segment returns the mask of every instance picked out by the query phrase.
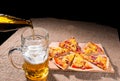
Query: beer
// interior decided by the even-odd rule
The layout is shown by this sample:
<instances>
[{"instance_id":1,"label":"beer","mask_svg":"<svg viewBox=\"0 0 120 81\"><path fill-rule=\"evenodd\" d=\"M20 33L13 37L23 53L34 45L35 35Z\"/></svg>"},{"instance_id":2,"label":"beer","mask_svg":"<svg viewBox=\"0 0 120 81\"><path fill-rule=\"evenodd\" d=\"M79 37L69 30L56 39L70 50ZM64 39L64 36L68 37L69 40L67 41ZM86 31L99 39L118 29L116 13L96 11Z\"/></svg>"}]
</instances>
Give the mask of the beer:
<instances>
[{"instance_id":1,"label":"beer","mask_svg":"<svg viewBox=\"0 0 120 81\"><path fill-rule=\"evenodd\" d=\"M48 58L44 63L36 64L32 64L26 61L25 61L23 65L23 69L25 72L26 78L30 79L28 80L39 81L47 81L48 73L49 73L48 62Z\"/></svg>"},{"instance_id":2,"label":"beer","mask_svg":"<svg viewBox=\"0 0 120 81\"><path fill-rule=\"evenodd\" d=\"M46 50L49 50L45 48L47 47L43 47L39 45L36 45L35 42L36 43L35 41L34 43L35 45L28 45L28 44L23 47L24 49L23 50L23 54L25 61L23 65L23 69L25 72L26 77L31 80L36 81L47 81L47 77L49 72L48 63L48 51ZM36 36L35 34L35 39L33 39L37 41L38 44L39 43L36 39L37 37L41 37L42 38L41 36ZM31 36L26 39L32 39L32 36Z\"/></svg>"}]
</instances>

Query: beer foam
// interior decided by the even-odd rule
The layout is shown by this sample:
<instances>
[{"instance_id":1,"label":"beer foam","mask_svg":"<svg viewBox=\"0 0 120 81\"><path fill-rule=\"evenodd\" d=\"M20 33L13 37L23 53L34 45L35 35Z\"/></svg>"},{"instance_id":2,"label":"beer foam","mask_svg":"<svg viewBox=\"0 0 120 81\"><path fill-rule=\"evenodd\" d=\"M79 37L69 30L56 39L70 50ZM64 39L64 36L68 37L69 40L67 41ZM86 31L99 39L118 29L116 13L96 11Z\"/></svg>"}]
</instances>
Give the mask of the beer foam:
<instances>
[{"instance_id":1,"label":"beer foam","mask_svg":"<svg viewBox=\"0 0 120 81\"><path fill-rule=\"evenodd\" d=\"M44 60L45 62L48 57L48 53L46 49L45 51L41 46L35 45L32 46L28 46L26 50L24 51L23 55L26 61L27 61L33 64L39 64L44 62Z\"/></svg>"}]
</instances>

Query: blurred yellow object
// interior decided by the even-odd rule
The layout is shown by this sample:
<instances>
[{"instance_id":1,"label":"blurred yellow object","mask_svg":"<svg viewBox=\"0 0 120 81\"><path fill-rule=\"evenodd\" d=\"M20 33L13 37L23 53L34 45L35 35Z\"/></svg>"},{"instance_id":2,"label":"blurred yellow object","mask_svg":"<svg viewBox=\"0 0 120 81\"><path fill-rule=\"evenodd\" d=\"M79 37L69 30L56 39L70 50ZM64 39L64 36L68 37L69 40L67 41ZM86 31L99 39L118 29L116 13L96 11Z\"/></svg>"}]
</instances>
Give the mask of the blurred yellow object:
<instances>
[{"instance_id":1,"label":"blurred yellow object","mask_svg":"<svg viewBox=\"0 0 120 81\"><path fill-rule=\"evenodd\" d=\"M2 14L0 14L0 32L7 32L16 30L22 27L28 26L32 26L32 24L31 20L27 20L19 18L13 16Z\"/></svg>"},{"instance_id":2,"label":"blurred yellow object","mask_svg":"<svg viewBox=\"0 0 120 81\"><path fill-rule=\"evenodd\" d=\"M0 16L0 23L14 23L14 21L10 19L5 16Z\"/></svg>"},{"instance_id":3,"label":"blurred yellow object","mask_svg":"<svg viewBox=\"0 0 120 81\"><path fill-rule=\"evenodd\" d=\"M30 20L27 20L19 18L12 16L8 15L0 14L0 24L27 24L28 25L29 24L30 26L31 22Z\"/></svg>"}]
</instances>

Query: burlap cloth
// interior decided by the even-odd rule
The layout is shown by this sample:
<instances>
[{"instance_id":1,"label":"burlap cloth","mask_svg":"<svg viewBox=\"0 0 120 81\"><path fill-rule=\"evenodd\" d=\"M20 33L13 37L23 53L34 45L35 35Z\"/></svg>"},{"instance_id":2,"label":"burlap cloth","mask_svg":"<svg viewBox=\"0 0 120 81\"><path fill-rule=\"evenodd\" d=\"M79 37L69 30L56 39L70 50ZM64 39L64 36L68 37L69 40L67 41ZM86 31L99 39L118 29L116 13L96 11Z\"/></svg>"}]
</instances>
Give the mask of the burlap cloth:
<instances>
[{"instance_id":1,"label":"burlap cloth","mask_svg":"<svg viewBox=\"0 0 120 81\"><path fill-rule=\"evenodd\" d=\"M110 60L115 71L115 73L111 73L93 72L82 72L68 71L54 70L50 69L50 72L48 77L48 81L120 81L120 44L118 36L117 30L108 26L106 26L98 24L85 22L68 20L63 19L47 18L32 18L33 24L33 26L37 26L42 27L48 30L50 37L49 35L50 42L61 41L74 36L77 40L79 42L84 43L89 41L93 41L97 43L101 43L110 59ZM24 75L24 71L23 70L19 70L13 67L8 59L7 53L8 55L8 50L12 47L18 46L20 43L20 35L22 30L23 32L23 29L20 29L6 41L0 46L0 81L26 81L26 79ZM22 56L18 55L15 58L18 62L21 57Z\"/></svg>"}]
</instances>

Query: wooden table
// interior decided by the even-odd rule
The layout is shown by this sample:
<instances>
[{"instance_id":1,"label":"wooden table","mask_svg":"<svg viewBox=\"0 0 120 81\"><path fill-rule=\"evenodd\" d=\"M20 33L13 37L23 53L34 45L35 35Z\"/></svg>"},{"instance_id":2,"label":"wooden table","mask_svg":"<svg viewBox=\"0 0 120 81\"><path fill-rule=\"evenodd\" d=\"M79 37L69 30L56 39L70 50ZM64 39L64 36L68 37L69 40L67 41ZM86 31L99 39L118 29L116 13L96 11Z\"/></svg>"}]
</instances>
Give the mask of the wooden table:
<instances>
[{"instance_id":1,"label":"wooden table","mask_svg":"<svg viewBox=\"0 0 120 81\"><path fill-rule=\"evenodd\" d=\"M84 72L66 71L59 71L51 70L50 68L49 78L48 76L48 81L120 81L120 44L117 30L108 26L101 25L93 23L82 22L78 21L73 21L60 19L48 18L32 18L33 24L35 26L43 27L44 28L48 30L50 37L50 42L52 42L61 41L74 36L77 40L78 42L85 43L91 41L93 41L97 43L101 43L105 49L106 52L109 57L113 67L115 71L115 73L111 73L93 72ZM10 48L12 47L19 46L20 44L20 37L21 33L24 29L23 27L16 32L6 41L0 46L0 80L3 81L26 81L26 79L24 75L24 71L23 70L19 70L13 67L10 62L7 55ZM20 55L19 54L16 58L19 60L20 59Z\"/></svg>"}]
</instances>

